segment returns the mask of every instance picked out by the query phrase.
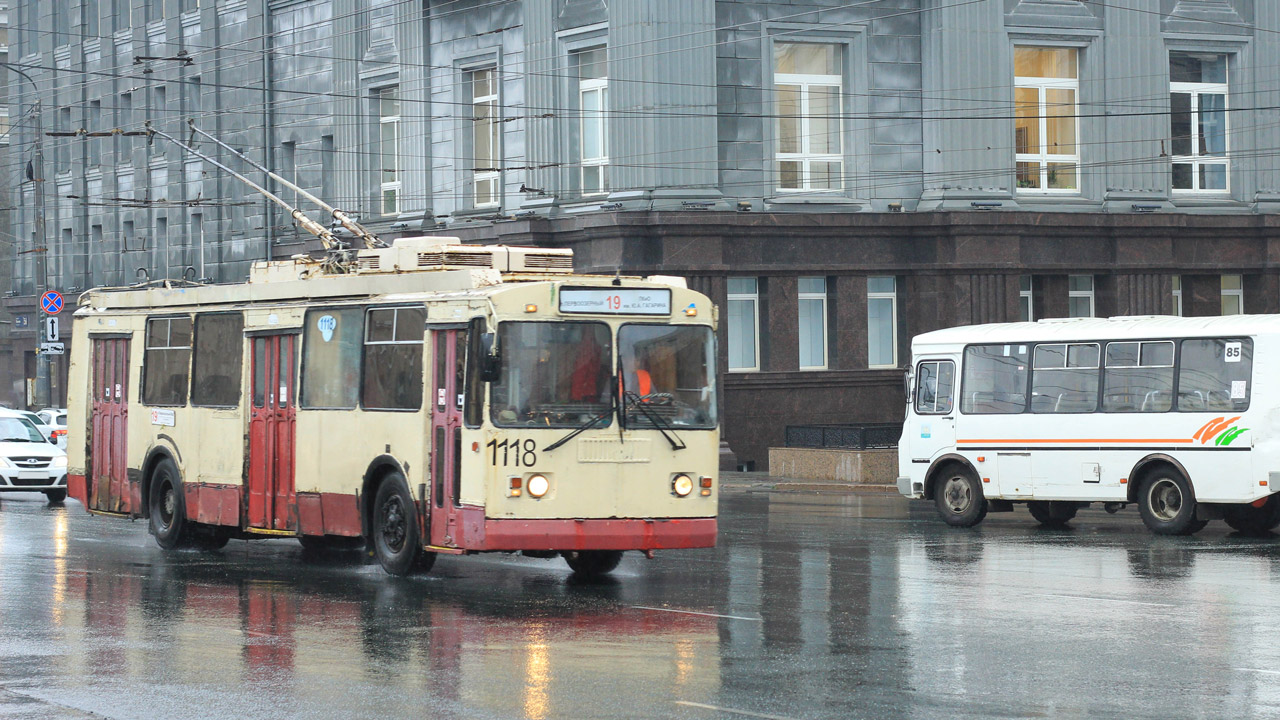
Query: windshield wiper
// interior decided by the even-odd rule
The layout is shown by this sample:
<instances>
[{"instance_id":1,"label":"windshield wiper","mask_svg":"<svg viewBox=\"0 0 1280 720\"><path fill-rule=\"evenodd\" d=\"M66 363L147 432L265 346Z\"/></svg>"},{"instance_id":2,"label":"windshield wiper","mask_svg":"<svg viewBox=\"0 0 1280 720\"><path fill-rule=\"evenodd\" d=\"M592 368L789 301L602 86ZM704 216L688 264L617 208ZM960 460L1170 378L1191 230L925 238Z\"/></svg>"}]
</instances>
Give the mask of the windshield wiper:
<instances>
[{"instance_id":1,"label":"windshield wiper","mask_svg":"<svg viewBox=\"0 0 1280 720\"><path fill-rule=\"evenodd\" d=\"M636 407L662 434L670 444L673 450L681 450L687 447L675 432L674 427L648 408L641 400L639 395L633 392L626 392L624 396L628 407Z\"/></svg>"},{"instance_id":2,"label":"windshield wiper","mask_svg":"<svg viewBox=\"0 0 1280 720\"><path fill-rule=\"evenodd\" d=\"M549 452L557 449L578 435L592 428L602 420L607 418L616 411L612 405L608 410L590 419L559 440L543 448L543 452Z\"/></svg>"},{"instance_id":3,"label":"windshield wiper","mask_svg":"<svg viewBox=\"0 0 1280 720\"><path fill-rule=\"evenodd\" d=\"M2 440L0 442L34 442L28 438L12 437L14 438L5 438Z\"/></svg>"}]
</instances>

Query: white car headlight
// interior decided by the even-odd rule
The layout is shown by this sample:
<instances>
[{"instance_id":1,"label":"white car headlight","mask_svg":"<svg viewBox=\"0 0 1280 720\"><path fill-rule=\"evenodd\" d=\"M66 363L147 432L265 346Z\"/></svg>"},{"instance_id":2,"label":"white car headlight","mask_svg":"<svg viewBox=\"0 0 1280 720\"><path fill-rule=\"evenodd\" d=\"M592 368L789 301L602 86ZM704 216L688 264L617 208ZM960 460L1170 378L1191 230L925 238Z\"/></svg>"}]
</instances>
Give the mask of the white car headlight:
<instances>
[{"instance_id":1,"label":"white car headlight","mask_svg":"<svg viewBox=\"0 0 1280 720\"><path fill-rule=\"evenodd\" d=\"M66 468L68 464L67 458L64 454L63 456L58 456L53 458L51 463L51 467L58 468Z\"/></svg>"}]
</instances>

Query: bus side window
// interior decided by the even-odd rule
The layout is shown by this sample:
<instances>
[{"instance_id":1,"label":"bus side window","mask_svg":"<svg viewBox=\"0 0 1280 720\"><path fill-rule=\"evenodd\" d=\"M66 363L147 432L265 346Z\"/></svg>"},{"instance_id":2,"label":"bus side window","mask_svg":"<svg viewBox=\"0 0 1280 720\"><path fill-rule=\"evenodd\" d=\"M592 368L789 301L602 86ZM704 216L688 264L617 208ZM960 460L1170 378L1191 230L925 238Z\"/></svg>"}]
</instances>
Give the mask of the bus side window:
<instances>
[{"instance_id":1,"label":"bus side window","mask_svg":"<svg viewBox=\"0 0 1280 720\"><path fill-rule=\"evenodd\" d=\"M1181 341L1181 352L1178 365L1178 410L1185 412L1241 412L1249 408L1252 364L1252 341L1247 338L1232 339L1189 339Z\"/></svg>"},{"instance_id":2,"label":"bus side window","mask_svg":"<svg viewBox=\"0 0 1280 720\"><path fill-rule=\"evenodd\" d=\"M917 414L945 414L951 412L953 404L954 386L954 364L950 361L929 361L920 363L917 373L917 382L915 406Z\"/></svg>"}]
</instances>

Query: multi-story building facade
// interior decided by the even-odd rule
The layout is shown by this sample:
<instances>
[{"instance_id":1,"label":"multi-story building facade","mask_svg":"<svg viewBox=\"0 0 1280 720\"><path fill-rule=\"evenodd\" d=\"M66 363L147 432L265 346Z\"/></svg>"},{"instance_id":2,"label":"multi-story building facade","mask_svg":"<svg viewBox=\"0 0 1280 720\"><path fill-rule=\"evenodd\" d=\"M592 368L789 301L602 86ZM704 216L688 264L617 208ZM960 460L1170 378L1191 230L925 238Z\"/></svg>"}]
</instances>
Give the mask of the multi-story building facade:
<instances>
[{"instance_id":1,"label":"multi-story building facade","mask_svg":"<svg viewBox=\"0 0 1280 720\"><path fill-rule=\"evenodd\" d=\"M42 183L9 164L16 201L11 309L32 309L39 291L182 277L227 282L243 279L251 261L317 249L280 211L227 175L162 140L133 136L147 122L185 139L187 119L364 220L385 237L439 232L477 241L573 246L581 271L681 274L720 303L725 436L743 463L761 467L788 424L894 421L901 418L901 377L910 335L946 325L1074 315L1280 311L1280 168L1270 158L1280 139L1273 117L1280 93L1268 69L1280 63L1280 5L1252 0L1166 0L1140 7L1066 0L879 0L852 2L696 0L16 0L13 60L39 84L45 129L84 135L45 138ZM15 124L15 153L30 157L34 127ZM210 156L264 179L206 142ZM46 224L37 234L38 193L45 198Z\"/></svg>"}]
</instances>

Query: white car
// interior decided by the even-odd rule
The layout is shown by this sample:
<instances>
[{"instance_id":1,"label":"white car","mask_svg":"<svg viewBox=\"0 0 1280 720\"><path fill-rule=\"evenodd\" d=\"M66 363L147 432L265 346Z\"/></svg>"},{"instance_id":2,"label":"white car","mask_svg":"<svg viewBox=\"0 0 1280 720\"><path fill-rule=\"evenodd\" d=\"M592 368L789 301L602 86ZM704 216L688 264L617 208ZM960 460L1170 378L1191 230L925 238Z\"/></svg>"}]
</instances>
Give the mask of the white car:
<instances>
[{"instance_id":1,"label":"white car","mask_svg":"<svg viewBox=\"0 0 1280 720\"><path fill-rule=\"evenodd\" d=\"M20 411L0 410L0 492L43 492L52 504L66 499L67 463L66 453L52 441L27 417L28 413Z\"/></svg>"},{"instance_id":2,"label":"white car","mask_svg":"<svg viewBox=\"0 0 1280 720\"><path fill-rule=\"evenodd\" d=\"M43 424L42 431L48 428L47 435L56 440L60 449L66 450L67 436L67 413L65 409L51 408L46 408L35 413L40 419Z\"/></svg>"}]
</instances>

